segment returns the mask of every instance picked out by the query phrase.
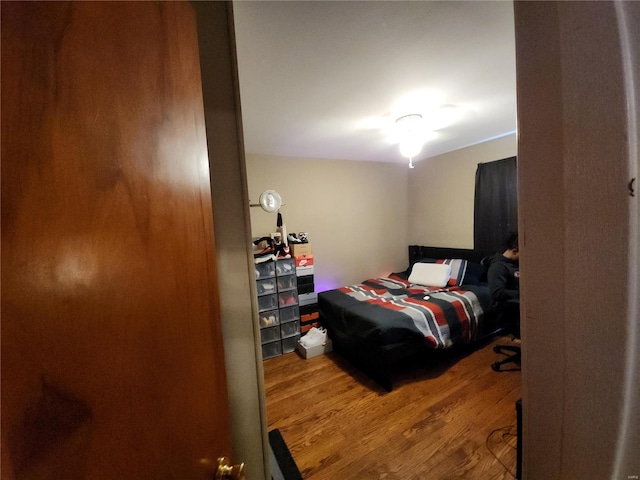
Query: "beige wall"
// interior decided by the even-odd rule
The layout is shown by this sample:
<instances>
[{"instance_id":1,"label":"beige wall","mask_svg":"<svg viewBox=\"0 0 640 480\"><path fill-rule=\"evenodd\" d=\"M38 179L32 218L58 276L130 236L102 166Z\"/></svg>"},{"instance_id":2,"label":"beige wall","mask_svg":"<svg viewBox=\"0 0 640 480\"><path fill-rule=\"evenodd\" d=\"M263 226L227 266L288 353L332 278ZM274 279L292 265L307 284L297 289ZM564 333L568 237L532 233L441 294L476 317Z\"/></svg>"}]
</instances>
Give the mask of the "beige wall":
<instances>
[{"instance_id":1,"label":"beige wall","mask_svg":"<svg viewBox=\"0 0 640 480\"><path fill-rule=\"evenodd\" d=\"M289 232L307 231L314 251L316 292L362 281L366 278L385 275L406 268L408 263L407 244L407 187L408 168L404 165L370 162L319 160L251 155L247 155L247 177L250 201L257 204L261 192L267 189L277 190L283 198L282 216ZM275 213L268 213L257 207L251 207L252 236L257 237L275 231L277 217Z\"/></svg>"},{"instance_id":2,"label":"beige wall","mask_svg":"<svg viewBox=\"0 0 640 480\"><path fill-rule=\"evenodd\" d=\"M250 203L257 204L261 192L267 189L277 190L283 198L282 216L289 232L309 231L316 262L315 274L317 291L358 282L366 278L383 275L406 268L408 263L407 246L413 244L448 247L473 248L473 222L475 174L478 163L492 161L516 155L516 134L504 137L418 162L413 170L404 164L304 159L247 154L247 169ZM253 206L251 210L252 236L259 237L275 231L277 215Z\"/></svg>"},{"instance_id":3,"label":"beige wall","mask_svg":"<svg viewBox=\"0 0 640 480\"><path fill-rule=\"evenodd\" d=\"M407 237L409 244L425 245L443 247L474 248L473 234L475 175L478 163L488 162L515 156L517 149L516 133L504 137L417 162L414 169L409 172L409 203L408 208L409 228Z\"/></svg>"}]
</instances>

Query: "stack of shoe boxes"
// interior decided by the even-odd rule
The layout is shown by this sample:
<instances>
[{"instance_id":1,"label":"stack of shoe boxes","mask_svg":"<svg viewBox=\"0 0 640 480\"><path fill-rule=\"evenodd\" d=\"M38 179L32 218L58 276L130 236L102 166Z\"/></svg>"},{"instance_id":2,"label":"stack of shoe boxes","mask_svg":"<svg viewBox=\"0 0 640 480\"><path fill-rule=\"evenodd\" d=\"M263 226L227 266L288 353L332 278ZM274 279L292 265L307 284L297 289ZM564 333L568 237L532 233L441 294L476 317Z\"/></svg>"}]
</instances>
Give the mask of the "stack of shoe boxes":
<instances>
[{"instance_id":1,"label":"stack of shoe boxes","mask_svg":"<svg viewBox=\"0 0 640 480\"><path fill-rule=\"evenodd\" d=\"M290 244L293 257L295 260L298 290L298 295L301 323L301 332L304 334L312 328L320 326L319 319L319 313L317 301L317 294L314 290L314 260L310 242L300 244Z\"/></svg>"},{"instance_id":2,"label":"stack of shoe boxes","mask_svg":"<svg viewBox=\"0 0 640 480\"><path fill-rule=\"evenodd\" d=\"M297 280L294 258L290 258L256 264L256 270L258 301L259 319L263 359L271 358L286 353L293 352L300 337L300 316L298 303Z\"/></svg>"}]
</instances>

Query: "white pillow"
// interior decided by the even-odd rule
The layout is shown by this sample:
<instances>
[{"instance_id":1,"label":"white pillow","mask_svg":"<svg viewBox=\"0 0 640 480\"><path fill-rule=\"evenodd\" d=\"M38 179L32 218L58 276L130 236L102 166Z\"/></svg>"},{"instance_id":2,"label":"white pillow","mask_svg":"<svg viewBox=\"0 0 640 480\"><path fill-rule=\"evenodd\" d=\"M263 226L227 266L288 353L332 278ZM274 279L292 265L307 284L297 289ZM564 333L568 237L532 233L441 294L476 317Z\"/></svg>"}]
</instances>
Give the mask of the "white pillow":
<instances>
[{"instance_id":1,"label":"white pillow","mask_svg":"<svg viewBox=\"0 0 640 480\"><path fill-rule=\"evenodd\" d=\"M410 275L408 279L410 283L426 286L434 286L443 287L447 285L451 274L451 266L446 264L426 263L416 263L413 267Z\"/></svg>"}]
</instances>

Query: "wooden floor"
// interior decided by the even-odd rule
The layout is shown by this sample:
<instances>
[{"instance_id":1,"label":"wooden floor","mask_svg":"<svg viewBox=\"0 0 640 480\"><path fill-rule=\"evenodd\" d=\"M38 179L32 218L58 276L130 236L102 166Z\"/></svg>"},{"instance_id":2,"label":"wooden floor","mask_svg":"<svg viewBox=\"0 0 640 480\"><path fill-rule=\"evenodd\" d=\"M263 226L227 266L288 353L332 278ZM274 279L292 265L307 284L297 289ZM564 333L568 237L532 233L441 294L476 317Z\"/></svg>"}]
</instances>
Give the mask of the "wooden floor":
<instances>
[{"instance_id":1,"label":"wooden floor","mask_svg":"<svg viewBox=\"0 0 640 480\"><path fill-rule=\"evenodd\" d=\"M521 397L520 371L494 372L489 365L503 356L492 352L494 343L511 343L508 337L497 338L476 349L457 353L435 352L441 355L407 366L402 366L394 377L394 390L388 393L334 352L307 360L294 353L266 360L264 364L269 429L279 429L305 480L364 480L375 479L398 480L425 479L433 480L456 479L514 479L516 464L516 418L515 401Z\"/></svg>"}]
</instances>

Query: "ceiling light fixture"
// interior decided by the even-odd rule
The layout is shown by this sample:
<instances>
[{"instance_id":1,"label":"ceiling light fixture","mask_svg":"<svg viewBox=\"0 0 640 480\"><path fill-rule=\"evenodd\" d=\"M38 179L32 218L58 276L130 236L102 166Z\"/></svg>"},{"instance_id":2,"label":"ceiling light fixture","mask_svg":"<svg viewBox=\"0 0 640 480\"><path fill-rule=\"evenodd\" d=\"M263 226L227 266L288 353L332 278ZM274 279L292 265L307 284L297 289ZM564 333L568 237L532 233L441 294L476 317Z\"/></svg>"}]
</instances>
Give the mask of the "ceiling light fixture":
<instances>
[{"instance_id":1,"label":"ceiling light fixture","mask_svg":"<svg viewBox=\"0 0 640 480\"><path fill-rule=\"evenodd\" d=\"M409 167L414 169L412 160L414 156L418 155L422 149L425 140L424 131L424 126L422 120L422 115L418 114L409 114L400 117L395 121L398 129L399 145L400 154L409 159Z\"/></svg>"}]
</instances>

